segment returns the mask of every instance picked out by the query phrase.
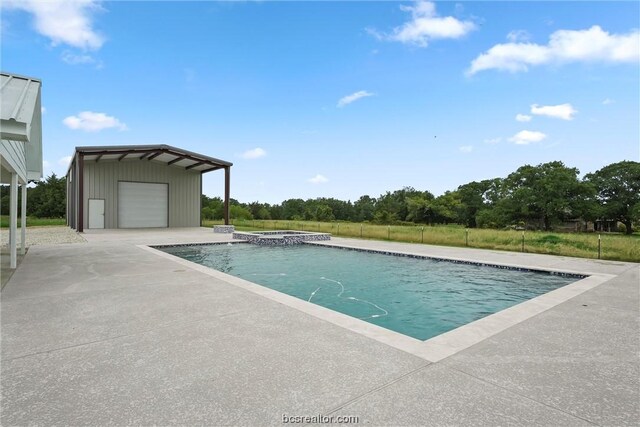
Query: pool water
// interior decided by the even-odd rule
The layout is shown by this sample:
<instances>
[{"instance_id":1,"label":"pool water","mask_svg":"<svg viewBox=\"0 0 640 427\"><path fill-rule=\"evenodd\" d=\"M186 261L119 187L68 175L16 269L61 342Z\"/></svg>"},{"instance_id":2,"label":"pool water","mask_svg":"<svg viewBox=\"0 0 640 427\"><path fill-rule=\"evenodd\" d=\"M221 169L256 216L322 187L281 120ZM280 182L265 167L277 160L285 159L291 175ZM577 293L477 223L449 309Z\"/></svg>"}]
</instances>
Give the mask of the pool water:
<instances>
[{"instance_id":1,"label":"pool water","mask_svg":"<svg viewBox=\"0 0 640 427\"><path fill-rule=\"evenodd\" d=\"M248 244L183 246L159 248L166 252L185 259L366 321L420 340L425 340L578 280L577 278L537 272L521 271L427 259L420 259L310 245L265 247Z\"/></svg>"}]
</instances>

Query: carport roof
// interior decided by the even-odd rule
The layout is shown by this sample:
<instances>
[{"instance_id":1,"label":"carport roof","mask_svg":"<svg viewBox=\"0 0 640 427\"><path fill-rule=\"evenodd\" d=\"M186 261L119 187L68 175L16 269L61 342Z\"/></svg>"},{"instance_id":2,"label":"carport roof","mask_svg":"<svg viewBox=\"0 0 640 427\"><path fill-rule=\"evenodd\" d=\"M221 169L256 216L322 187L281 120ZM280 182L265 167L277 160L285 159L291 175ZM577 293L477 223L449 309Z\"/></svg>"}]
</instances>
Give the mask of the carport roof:
<instances>
[{"instance_id":1,"label":"carport roof","mask_svg":"<svg viewBox=\"0 0 640 427\"><path fill-rule=\"evenodd\" d=\"M34 116L39 119L40 109L38 97L40 91L41 81L35 78L0 72L0 93L1 105L0 109L1 123L1 140L8 140L26 142L30 142L31 132L31 127ZM38 145L41 141L32 141Z\"/></svg>"},{"instance_id":2,"label":"carport roof","mask_svg":"<svg viewBox=\"0 0 640 427\"><path fill-rule=\"evenodd\" d=\"M82 154L85 161L93 161L97 162L105 160L110 160L121 161L127 159L134 159L152 161L166 164L171 166L178 167L203 173L223 168L232 166L232 163L172 146L162 144L160 145L138 145L116 146L86 146L76 147L76 154Z\"/></svg>"}]
</instances>

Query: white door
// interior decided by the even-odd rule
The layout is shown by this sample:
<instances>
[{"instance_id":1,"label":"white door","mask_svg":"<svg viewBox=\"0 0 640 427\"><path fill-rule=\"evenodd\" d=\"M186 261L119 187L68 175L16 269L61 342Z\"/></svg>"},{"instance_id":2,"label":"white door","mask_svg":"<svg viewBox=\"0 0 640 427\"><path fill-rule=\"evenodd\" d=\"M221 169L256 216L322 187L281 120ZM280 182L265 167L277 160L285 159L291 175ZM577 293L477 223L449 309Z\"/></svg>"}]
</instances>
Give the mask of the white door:
<instances>
[{"instance_id":1,"label":"white door","mask_svg":"<svg viewBox=\"0 0 640 427\"><path fill-rule=\"evenodd\" d=\"M104 223L105 201L104 199L89 199L88 210L88 229L104 229Z\"/></svg>"},{"instance_id":2,"label":"white door","mask_svg":"<svg viewBox=\"0 0 640 427\"><path fill-rule=\"evenodd\" d=\"M168 184L152 183L122 182L118 182L118 228L135 228L168 227Z\"/></svg>"}]
</instances>

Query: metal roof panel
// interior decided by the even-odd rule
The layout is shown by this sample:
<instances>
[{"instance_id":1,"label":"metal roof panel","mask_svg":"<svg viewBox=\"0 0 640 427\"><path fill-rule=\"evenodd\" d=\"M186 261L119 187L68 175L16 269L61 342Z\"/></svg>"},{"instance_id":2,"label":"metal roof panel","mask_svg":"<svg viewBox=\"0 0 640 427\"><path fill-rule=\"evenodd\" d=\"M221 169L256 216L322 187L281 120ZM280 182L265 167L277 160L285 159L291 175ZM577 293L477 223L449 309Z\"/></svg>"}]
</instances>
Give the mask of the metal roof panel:
<instances>
[{"instance_id":1,"label":"metal roof panel","mask_svg":"<svg viewBox=\"0 0 640 427\"><path fill-rule=\"evenodd\" d=\"M124 156L129 159L141 158L174 166L196 171L207 171L232 166L232 163L172 146L161 144L159 145L128 145L106 146L82 146L76 147L75 155L82 154L86 160L95 160L101 155L100 159L112 159Z\"/></svg>"},{"instance_id":2,"label":"metal roof panel","mask_svg":"<svg viewBox=\"0 0 640 427\"><path fill-rule=\"evenodd\" d=\"M31 129L31 125L38 102L38 97L40 90L41 82L37 79L0 72L0 117L2 121L2 139L15 139L25 142L29 141Z\"/></svg>"}]
</instances>

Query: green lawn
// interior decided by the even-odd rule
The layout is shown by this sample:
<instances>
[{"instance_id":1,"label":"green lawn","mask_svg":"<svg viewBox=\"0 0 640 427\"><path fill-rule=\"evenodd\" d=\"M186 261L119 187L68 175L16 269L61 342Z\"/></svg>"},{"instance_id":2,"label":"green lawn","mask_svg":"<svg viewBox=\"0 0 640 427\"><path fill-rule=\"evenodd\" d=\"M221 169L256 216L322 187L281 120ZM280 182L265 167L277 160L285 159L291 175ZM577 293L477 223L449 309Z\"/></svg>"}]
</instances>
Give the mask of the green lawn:
<instances>
[{"instance_id":1,"label":"green lawn","mask_svg":"<svg viewBox=\"0 0 640 427\"><path fill-rule=\"evenodd\" d=\"M27 227L34 226L55 226L66 225L66 218L37 218L27 216ZM9 215L2 215L0 218L0 227L4 228L9 227ZM18 219L18 227L22 226L21 225L21 221L19 216Z\"/></svg>"},{"instance_id":2,"label":"green lawn","mask_svg":"<svg viewBox=\"0 0 640 427\"><path fill-rule=\"evenodd\" d=\"M516 251L522 251L522 231L482 229L468 229L468 236L464 227L458 226L392 226L339 222L328 222L257 220L234 220L233 224L240 230L284 229L327 232L336 236L440 245ZM558 233L538 231L525 231L524 236L524 252L588 258L598 258L598 233ZM640 262L640 235L636 234L629 236L617 233L606 233L601 235L601 259ZM221 221L203 221L204 227L222 223Z\"/></svg>"}]
</instances>

